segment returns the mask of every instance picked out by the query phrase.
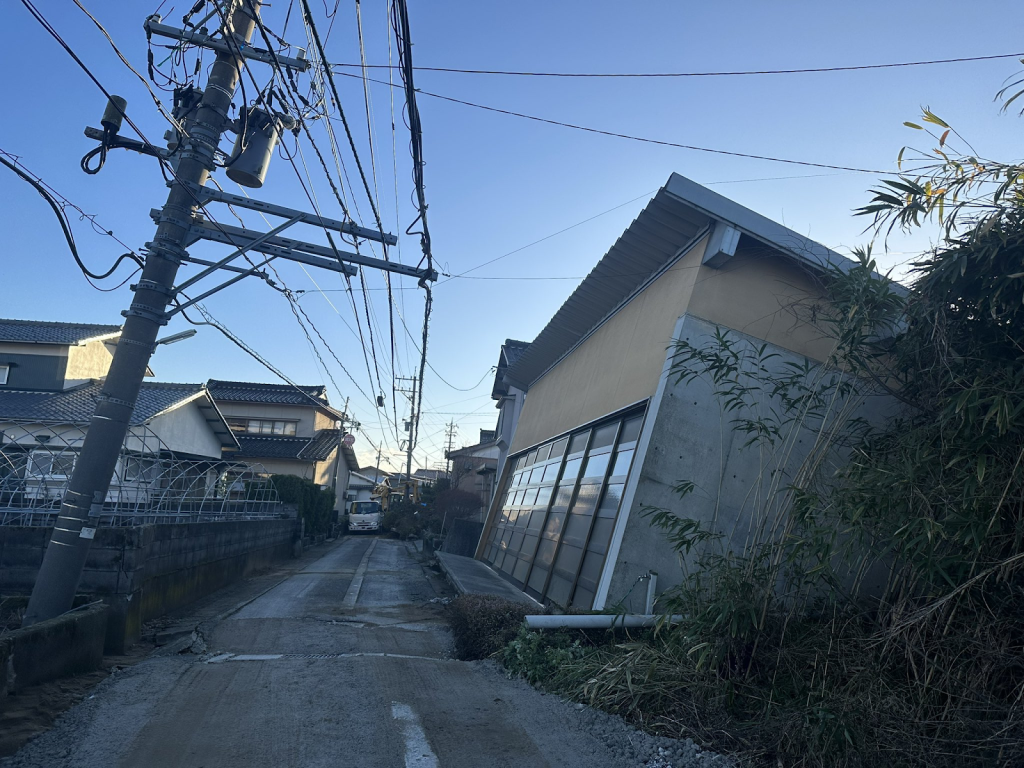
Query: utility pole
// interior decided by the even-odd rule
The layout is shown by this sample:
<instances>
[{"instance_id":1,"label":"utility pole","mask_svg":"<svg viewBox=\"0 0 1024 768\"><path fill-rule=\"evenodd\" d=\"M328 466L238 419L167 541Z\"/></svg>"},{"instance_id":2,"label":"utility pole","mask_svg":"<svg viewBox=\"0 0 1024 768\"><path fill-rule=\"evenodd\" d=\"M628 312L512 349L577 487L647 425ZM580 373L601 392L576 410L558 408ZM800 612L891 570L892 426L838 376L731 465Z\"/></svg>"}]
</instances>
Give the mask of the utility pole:
<instances>
[{"instance_id":1,"label":"utility pole","mask_svg":"<svg viewBox=\"0 0 1024 768\"><path fill-rule=\"evenodd\" d=\"M446 427L447 450L445 454L446 462L446 475L450 485L451 482L451 472L452 462L449 456L453 446L454 437L456 436L458 428L453 419Z\"/></svg>"},{"instance_id":2,"label":"utility pole","mask_svg":"<svg viewBox=\"0 0 1024 768\"><path fill-rule=\"evenodd\" d=\"M405 421L405 429L409 435L406 442L407 462L407 469L403 495L403 500L408 502L411 482L411 472L412 456L414 447L413 443L414 425L416 406L415 402L418 377L399 377L395 380L401 385L402 382L410 382L409 389L399 386L397 390L408 396L410 401L410 418Z\"/></svg>"},{"instance_id":3,"label":"utility pole","mask_svg":"<svg viewBox=\"0 0 1024 768\"><path fill-rule=\"evenodd\" d=\"M172 184L153 241L149 243L142 275L134 289L134 299L125 314L124 326L69 484L22 623L26 626L59 615L71 608L97 522L90 519L90 511L100 514L160 327L166 323L165 312L179 267L186 253L184 248L196 208L196 196L183 182L203 186L214 167L214 154L228 120L228 113L239 78L242 59L228 52L219 52L211 69L208 83L194 117L188 120L185 127L191 139L187 151L181 153ZM239 0L230 0L227 11L234 36L247 45L251 41L256 22ZM251 4L258 14L259 0Z\"/></svg>"},{"instance_id":4,"label":"utility pole","mask_svg":"<svg viewBox=\"0 0 1024 768\"><path fill-rule=\"evenodd\" d=\"M417 278L422 286L437 279L437 270L410 266L337 249L330 232L396 245L396 236L360 226L349 219L340 220L205 187L210 174L218 167L216 159L223 132L229 129L239 134L226 175L243 186L261 187L275 146L283 130L296 126L296 117L272 111L268 101L263 108L242 104L237 122L228 117L246 59L304 73L311 66L301 48L295 57L251 45L263 0L222 0L205 20L222 14L223 25L211 35L203 24L185 29L165 25L157 14L149 17L143 25L147 35L174 39L217 52L204 90L183 88L176 90L175 119L184 122L166 149L117 135L127 106L123 98L112 96L102 119L103 129L86 128L85 135L100 141L101 163L109 148L124 148L155 158L173 170L165 206L150 213L158 226L153 240L146 244L144 266L129 309L122 312L125 323L77 461L23 620L24 627L70 610L92 540L95 535L108 490L159 330L174 315L249 276L268 277L261 268L278 258L352 276L358 273L355 264ZM211 216L198 214L210 203L225 203L287 220L265 233L218 223ZM199 239L230 244L235 250L216 262L191 256L186 249ZM278 235L298 222L324 229L331 247ZM203 279L226 272L234 276L190 299L184 292ZM252 250L267 258L247 269L229 264ZM177 273L183 262L208 267L176 285Z\"/></svg>"}]
</instances>

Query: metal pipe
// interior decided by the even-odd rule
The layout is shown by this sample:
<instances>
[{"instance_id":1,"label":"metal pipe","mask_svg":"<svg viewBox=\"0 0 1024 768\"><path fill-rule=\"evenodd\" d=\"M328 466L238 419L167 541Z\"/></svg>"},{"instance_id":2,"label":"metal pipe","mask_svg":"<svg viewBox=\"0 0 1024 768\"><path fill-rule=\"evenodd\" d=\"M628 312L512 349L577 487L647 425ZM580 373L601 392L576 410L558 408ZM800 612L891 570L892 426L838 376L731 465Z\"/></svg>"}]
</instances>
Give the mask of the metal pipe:
<instances>
[{"instance_id":1,"label":"metal pipe","mask_svg":"<svg viewBox=\"0 0 1024 768\"><path fill-rule=\"evenodd\" d=\"M647 581L648 579L645 607L645 614L652 614L654 611L654 605L656 597L656 590L658 574L653 571L649 571Z\"/></svg>"},{"instance_id":2,"label":"metal pipe","mask_svg":"<svg viewBox=\"0 0 1024 768\"><path fill-rule=\"evenodd\" d=\"M531 629L548 629L571 628L587 629L622 628L635 628L652 627L665 617L654 615L629 615L594 614L590 615L526 615L525 620L526 626ZM666 618L667 623L680 623L684 618L680 615L673 615Z\"/></svg>"}]
</instances>

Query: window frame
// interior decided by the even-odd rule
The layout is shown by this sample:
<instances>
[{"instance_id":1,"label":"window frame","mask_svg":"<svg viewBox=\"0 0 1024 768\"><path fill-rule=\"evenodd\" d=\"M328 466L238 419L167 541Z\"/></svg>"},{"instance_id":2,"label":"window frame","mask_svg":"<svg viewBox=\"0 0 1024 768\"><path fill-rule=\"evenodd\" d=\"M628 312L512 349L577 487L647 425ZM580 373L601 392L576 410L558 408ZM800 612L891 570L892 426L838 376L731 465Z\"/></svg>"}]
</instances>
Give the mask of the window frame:
<instances>
[{"instance_id":1,"label":"window frame","mask_svg":"<svg viewBox=\"0 0 1024 768\"><path fill-rule=\"evenodd\" d=\"M9 377L10 371L12 367L9 363L0 363L0 386L6 386L9 382Z\"/></svg>"}]
</instances>

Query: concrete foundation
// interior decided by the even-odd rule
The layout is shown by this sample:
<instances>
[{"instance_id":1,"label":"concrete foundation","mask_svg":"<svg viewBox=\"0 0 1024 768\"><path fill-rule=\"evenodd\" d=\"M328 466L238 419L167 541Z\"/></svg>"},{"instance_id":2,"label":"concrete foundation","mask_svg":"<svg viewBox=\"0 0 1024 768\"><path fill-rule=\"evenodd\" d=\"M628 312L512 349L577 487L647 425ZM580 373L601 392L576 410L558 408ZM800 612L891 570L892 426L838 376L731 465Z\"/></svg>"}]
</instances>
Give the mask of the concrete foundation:
<instances>
[{"instance_id":1,"label":"concrete foundation","mask_svg":"<svg viewBox=\"0 0 1024 768\"><path fill-rule=\"evenodd\" d=\"M292 557L299 528L295 520L242 521L152 525L127 528L100 528L92 545L78 591L100 599L109 605L106 652L120 653L140 636L142 623L200 598L251 573ZM29 595L49 540L49 528L0 526L0 595Z\"/></svg>"}]
</instances>

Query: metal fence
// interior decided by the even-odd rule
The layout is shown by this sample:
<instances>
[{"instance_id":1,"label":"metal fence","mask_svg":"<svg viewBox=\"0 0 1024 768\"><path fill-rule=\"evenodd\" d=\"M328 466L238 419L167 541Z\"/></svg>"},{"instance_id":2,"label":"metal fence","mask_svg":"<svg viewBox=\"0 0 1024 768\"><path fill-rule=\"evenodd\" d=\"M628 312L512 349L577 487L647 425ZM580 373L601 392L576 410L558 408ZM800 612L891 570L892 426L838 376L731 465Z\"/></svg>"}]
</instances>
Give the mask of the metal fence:
<instances>
[{"instance_id":1,"label":"metal fence","mask_svg":"<svg viewBox=\"0 0 1024 768\"><path fill-rule=\"evenodd\" d=\"M131 428L124 442L98 521L101 525L122 526L156 522L177 523L204 521L273 518L285 515L275 487L261 466L216 459L186 458L174 453L146 426ZM75 425L59 426L32 423L6 422L0 425L0 525L53 525L84 440L84 427Z\"/></svg>"}]
</instances>

